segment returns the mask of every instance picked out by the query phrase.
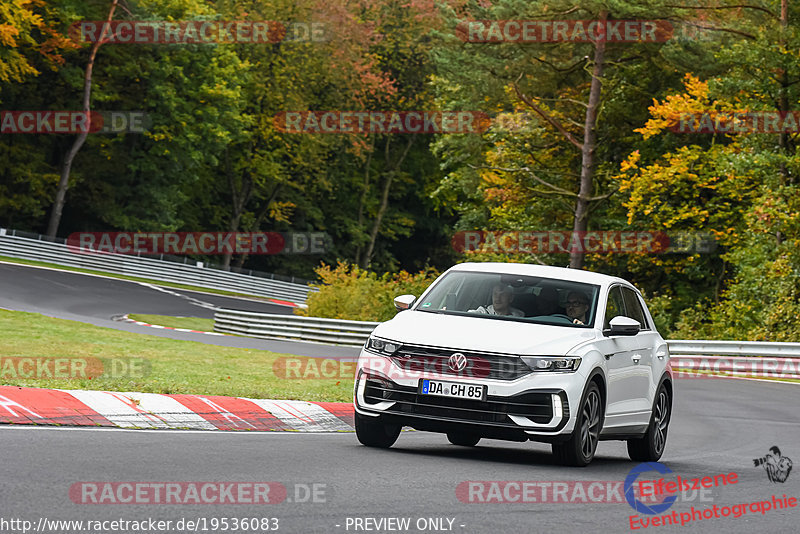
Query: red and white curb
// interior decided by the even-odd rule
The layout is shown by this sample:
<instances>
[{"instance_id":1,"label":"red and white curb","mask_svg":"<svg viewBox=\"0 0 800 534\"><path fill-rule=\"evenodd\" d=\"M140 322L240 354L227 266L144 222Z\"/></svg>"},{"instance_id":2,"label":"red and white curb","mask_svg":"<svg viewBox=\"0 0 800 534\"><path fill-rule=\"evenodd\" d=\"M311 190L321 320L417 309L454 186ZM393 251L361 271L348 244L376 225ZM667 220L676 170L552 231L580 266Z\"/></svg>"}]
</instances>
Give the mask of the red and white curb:
<instances>
[{"instance_id":1,"label":"red and white curb","mask_svg":"<svg viewBox=\"0 0 800 534\"><path fill-rule=\"evenodd\" d=\"M323 432L353 431L354 407L349 403L330 403L287 400L272 400L203 395L167 394L46 389L10 386L0 386L0 424L95 426L137 429L166 429L280 431Z\"/></svg>"},{"instance_id":2,"label":"red and white curb","mask_svg":"<svg viewBox=\"0 0 800 534\"><path fill-rule=\"evenodd\" d=\"M218 336L223 336L227 334L205 331L203 331L158 325L151 324L131 319L127 315L119 316L113 320L125 322L147 327L159 329L164 329L182 332L197 333Z\"/></svg>"}]
</instances>

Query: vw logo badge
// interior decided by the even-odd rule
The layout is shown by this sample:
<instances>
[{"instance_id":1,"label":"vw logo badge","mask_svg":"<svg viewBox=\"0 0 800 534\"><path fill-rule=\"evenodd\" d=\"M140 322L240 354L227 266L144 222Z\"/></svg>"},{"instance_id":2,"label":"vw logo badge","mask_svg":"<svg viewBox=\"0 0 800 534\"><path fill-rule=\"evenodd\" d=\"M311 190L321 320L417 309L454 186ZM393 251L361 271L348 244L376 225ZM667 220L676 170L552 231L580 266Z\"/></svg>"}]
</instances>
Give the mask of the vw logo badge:
<instances>
[{"instance_id":1,"label":"vw logo badge","mask_svg":"<svg viewBox=\"0 0 800 534\"><path fill-rule=\"evenodd\" d=\"M448 362L448 366L451 370L455 372L459 372L465 369L467 365L467 360L466 356L462 353L455 353L450 356Z\"/></svg>"}]
</instances>

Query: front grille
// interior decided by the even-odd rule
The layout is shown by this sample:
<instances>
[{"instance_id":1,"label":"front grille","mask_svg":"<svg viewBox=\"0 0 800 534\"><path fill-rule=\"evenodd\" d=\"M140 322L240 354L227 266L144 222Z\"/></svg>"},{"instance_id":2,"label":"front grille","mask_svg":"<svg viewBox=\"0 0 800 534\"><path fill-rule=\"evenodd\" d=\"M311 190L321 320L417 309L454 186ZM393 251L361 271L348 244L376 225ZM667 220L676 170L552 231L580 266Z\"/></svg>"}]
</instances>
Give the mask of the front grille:
<instances>
[{"instance_id":1,"label":"front grille","mask_svg":"<svg viewBox=\"0 0 800 534\"><path fill-rule=\"evenodd\" d=\"M509 397L488 396L487 401L482 401L425 395L420 395L415 387L398 385L387 379L370 376L366 380L364 398L367 405L387 401L396 401L392 407L381 412L402 415L414 415L459 422L479 423L519 428L506 416L511 415L526 417L537 423L544 424L549 422L553 415L551 394L543 392L525 392ZM566 398L562 397L565 418L568 418Z\"/></svg>"},{"instance_id":2,"label":"front grille","mask_svg":"<svg viewBox=\"0 0 800 534\"><path fill-rule=\"evenodd\" d=\"M460 377L481 378L503 380L513 380L531 373L531 369L517 356L475 352L407 345L403 345L397 352L392 355L392 361L403 370L415 373L425 372ZM462 371L453 371L447 363L452 355L459 352L465 355L468 363Z\"/></svg>"}]
</instances>

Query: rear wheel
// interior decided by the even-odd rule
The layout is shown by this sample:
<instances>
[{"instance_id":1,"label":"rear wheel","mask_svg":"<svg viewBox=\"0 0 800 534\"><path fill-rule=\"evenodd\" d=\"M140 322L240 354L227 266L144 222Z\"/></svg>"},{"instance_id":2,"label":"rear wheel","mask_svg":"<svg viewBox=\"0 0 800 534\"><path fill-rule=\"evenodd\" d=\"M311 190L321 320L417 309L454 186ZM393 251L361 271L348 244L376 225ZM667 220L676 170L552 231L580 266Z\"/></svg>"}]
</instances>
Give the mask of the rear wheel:
<instances>
[{"instance_id":1,"label":"rear wheel","mask_svg":"<svg viewBox=\"0 0 800 534\"><path fill-rule=\"evenodd\" d=\"M660 459L664 451L671 414L671 404L669 394L666 387L662 384L659 389L656 398L650 423L646 434L641 438L627 440L628 453L631 460L643 462L654 462Z\"/></svg>"},{"instance_id":2,"label":"rear wheel","mask_svg":"<svg viewBox=\"0 0 800 534\"><path fill-rule=\"evenodd\" d=\"M595 454L601 429L603 417L603 409L602 400L598 386L595 382L591 382L585 394L577 419L575 429L567 441L560 443L553 443L552 450L558 462L566 465L583 467L591 462Z\"/></svg>"},{"instance_id":3,"label":"rear wheel","mask_svg":"<svg viewBox=\"0 0 800 534\"><path fill-rule=\"evenodd\" d=\"M388 425L380 422L378 417L372 418L355 413L355 424L356 434L359 442L368 447L387 448L391 447L396 441L402 428L398 425Z\"/></svg>"},{"instance_id":4,"label":"rear wheel","mask_svg":"<svg viewBox=\"0 0 800 534\"><path fill-rule=\"evenodd\" d=\"M452 444L461 446L470 447L477 445L481 438L480 436L470 435L471 434L451 433L447 433L447 438Z\"/></svg>"}]
</instances>

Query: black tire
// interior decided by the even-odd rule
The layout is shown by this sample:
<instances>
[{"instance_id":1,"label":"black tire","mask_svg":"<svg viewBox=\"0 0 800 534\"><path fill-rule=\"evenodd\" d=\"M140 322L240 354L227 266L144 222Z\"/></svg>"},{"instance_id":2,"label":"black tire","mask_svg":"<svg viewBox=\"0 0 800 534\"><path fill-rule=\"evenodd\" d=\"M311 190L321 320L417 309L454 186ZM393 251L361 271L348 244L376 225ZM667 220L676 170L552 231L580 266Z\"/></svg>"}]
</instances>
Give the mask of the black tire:
<instances>
[{"instance_id":1,"label":"black tire","mask_svg":"<svg viewBox=\"0 0 800 534\"><path fill-rule=\"evenodd\" d=\"M569 439L560 443L553 443L552 449L557 461L564 465L583 467L589 464L595 455L602 427L604 408L599 388L595 382L590 383L581 402L575 428Z\"/></svg>"},{"instance_id":2,"label":"black tire","mask_svg":"<svg viewBox=\"0 0 800 534\"><path fill-rule=\"evenodd\" d=\"M654 404L651 419L647 432L643 437L627 440L628 453L631 460L642 462L654 462L660 459L665 448L671 413L671 399L667 388L662 384L659 389Z\"/></svg>"},{"instance_id":3,"label":"black tire","mask_svg":"<svg viewBox=\"0 0 800 534\"><path fill-rule=\"evenodd\" d=\"M401 429L400 425L388 425L380 422L378 417L372 418L355 413L355 427L357 437L360 443L368 447L389 448L395 443L399 436Z\"/></svg>"},{"instance_id":4,"label":"black tire","mask_svg":"<svg viewBox=\"0 0 800 534\"><path fill-rule=\"evenodd\" d=\"M447 439L454 445L469 447L475 447L482 437L476 435L456 433L447 433Z\"/></svg>"}]
</instances>

